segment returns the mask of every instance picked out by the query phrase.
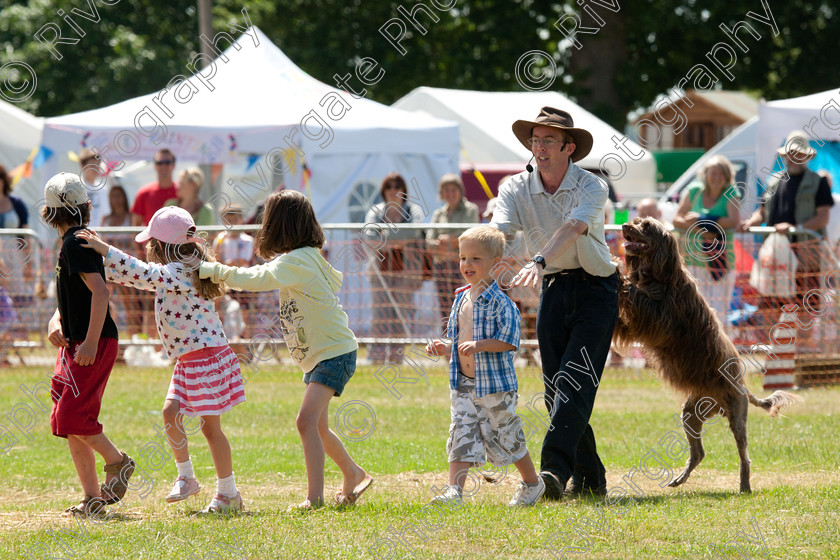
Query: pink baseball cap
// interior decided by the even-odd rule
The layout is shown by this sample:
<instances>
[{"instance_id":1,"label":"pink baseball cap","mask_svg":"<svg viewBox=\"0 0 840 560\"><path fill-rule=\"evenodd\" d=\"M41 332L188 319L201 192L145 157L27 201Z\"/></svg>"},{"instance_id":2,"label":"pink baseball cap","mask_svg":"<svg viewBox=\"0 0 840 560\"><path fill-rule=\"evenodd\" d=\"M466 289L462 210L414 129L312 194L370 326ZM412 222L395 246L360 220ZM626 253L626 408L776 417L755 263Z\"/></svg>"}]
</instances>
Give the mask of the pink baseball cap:
<instances>
[{"instance_id":1,"label":"pink baseball cap","mask_svg":"<svg viewBox=\"0 0 840 560\"><path fill-rule=\"evenodd\" d=\"M145 242L152 238L169 244L200 243L201 239L195 237L196 227L193 219L189 212L182 208L175 206L168 206L157 210L151 219L148 226L135 237L135 241L141 243Z\"/></svg>"}]
</instances>

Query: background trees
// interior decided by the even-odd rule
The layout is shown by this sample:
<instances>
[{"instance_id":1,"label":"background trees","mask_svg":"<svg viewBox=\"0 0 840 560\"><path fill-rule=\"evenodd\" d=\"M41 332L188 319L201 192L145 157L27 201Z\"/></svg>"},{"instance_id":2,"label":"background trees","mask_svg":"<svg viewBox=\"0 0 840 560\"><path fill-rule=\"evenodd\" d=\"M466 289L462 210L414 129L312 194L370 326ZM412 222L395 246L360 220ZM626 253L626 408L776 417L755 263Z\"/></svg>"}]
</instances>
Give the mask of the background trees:
<instances>
[{"instance_id":1,"label":"background trees","mask_svg":"<svg viewBox=\"0 0 840 560\"><path fill-rule=\"evenodd\" d=\"M408 24L402 46L408 51L401 55L378 30L390 19L398 16L398 2L373 2L358 0L216 0L213 7L214 29L223 30L230 21L242 22L241 9L304 70L321 81L334 84L333 75L350 73L359 57L374 57L386 71L385 77L369 90L369 98L389 104L419 85L484 90L523 90L515 74L516 63L527 51L540 50L550 55L556 69L544 58L537 61L552 89L572 95L579 103L621 129L628 111L647 105L679 81L694 64L710 64L705 55L717 43L727 39L719 24L733 25L751 11L764 16L763 0L611 0L585 0L582 4L532 0L447 0L454 5L449 11L437 10L431 0L423 0L439 21L417 14L425 34ZM106 105L162 88L172 76L184 72L185 64L199 48L196 3L188 0L28 0L0 0L1 64L15 60L27 62L38 74L38 87L34 95L19 106L42 116L64 114ZM830 1L764 0L779 27L779 36L773 37L770 27L748 19L762 38L756 40L743 30L739 35L750 51L738 54L732 81L723 80L723 88L751 90L769 99L801 95L835 87L838 64L833 50L840 32L836 9ZM77 36L57 12L70 13L73 8L89 12L91 3L98 9L99 23L72 16L86 34L75 45L56 45L64 58L57 60L33 35L47 23L60 24L65 38ZM580 15L582 27L600 28L597 34L577 34L581 49L576 49L554 22L571 10ZM401 5L408 11L421 0L404 0Z\"/></svg>"}]
</instances>

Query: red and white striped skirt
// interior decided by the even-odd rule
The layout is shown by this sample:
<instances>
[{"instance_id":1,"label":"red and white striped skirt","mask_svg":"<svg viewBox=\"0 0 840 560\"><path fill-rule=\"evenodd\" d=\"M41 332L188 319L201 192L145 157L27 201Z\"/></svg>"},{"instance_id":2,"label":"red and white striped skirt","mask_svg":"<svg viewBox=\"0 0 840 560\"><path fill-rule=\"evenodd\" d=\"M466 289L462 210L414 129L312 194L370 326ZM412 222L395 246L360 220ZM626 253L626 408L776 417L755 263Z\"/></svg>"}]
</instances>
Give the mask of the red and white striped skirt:
<instances>
[{"instance_id":1,"label":"red and white striped skirt","mask_svg":"<svg viewBox=\"0 0 840 560\"><path fill-rule=\"evenodd\" d=\"M190 417L220 415L246 400L238 357L229 346L207 348L191 352L178 358L167 394L166 398L179 401L182 414Z\"/></svg>"}]
</instances>

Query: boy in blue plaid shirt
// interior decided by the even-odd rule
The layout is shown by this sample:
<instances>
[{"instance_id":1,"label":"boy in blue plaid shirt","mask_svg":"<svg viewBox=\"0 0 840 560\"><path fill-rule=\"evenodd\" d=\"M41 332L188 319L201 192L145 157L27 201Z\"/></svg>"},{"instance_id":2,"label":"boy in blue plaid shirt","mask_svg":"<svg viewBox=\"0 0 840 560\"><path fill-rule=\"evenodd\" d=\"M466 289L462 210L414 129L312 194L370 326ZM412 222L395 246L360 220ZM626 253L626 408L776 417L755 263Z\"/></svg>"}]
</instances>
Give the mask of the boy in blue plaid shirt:
<instances>
[{"instance_id":1,"label":"boy in blue plaid shirt","mask_svg":"<svg viewBox=\"0 0 840 560\"><path fill-rule=\"evenodd\" d=\"M509 504L513 506L532 505L542 496L546 486L537 475L527 449L520 419L515 412L518 386L513 360L520 338L520 315L515 305L493 279L491 272L504 255L505 235L491 226L477 226L466 231L459 238L460 273L469 284L457 290L448 325L448 335L452 344L438 340L428 343L426 350L430 355L450 355L451 424L447 447L449 466L449 483L442 495L434 497L435 502L459 500L469 468L489 462L497 466L515 465L523 479Z\"/></svg>"}]
</instances>

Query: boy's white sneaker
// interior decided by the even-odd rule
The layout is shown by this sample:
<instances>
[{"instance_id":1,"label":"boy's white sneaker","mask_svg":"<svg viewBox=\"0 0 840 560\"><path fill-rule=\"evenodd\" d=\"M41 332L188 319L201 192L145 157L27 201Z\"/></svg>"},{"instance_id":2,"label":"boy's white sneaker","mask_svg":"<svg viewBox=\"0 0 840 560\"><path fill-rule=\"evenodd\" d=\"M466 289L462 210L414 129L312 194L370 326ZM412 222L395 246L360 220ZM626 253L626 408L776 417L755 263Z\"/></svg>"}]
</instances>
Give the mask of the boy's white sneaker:
<instances>
[{"instance_id":1,"label":"boy's white sneaker","mask_svg":"<svg viewBox=\"0 0 840 560\"><path fill-rule=\"evenodd\" d=\"M198 493L201 487L196 479L194 478L179 476L175 482L172 489L165 499L167 503L172 503L184 500Z\"/></svg>"},{"instance_id":2,"label":"boy's white sneaker","mask_svg":"<svg viewBox=\"0 0 840 560\"><path fill-rule=\"evenodd\" d=\"M447 485L445 490L444 490L443 494L436 496L431 500L431 503L447 503L451 501L458 501L462 500L462 495L460 490L455 486L451 486Z\"/></svg>"},{"instance_id":3,"label":"boy's white sneaker","mask_svg":"<svg viewBox=\"0 0 840 560\"><path fill-rule=\"evenodd\" d=\"M523 506L528 506L533 505L541 498L544 493L546 488L545 484L539 476L538 478L538 483L532 486L527 484L523 481L520 482L509 504L510 507Z\"/></svg>"}]
</instances>

